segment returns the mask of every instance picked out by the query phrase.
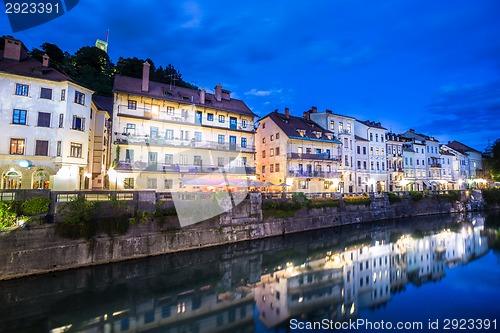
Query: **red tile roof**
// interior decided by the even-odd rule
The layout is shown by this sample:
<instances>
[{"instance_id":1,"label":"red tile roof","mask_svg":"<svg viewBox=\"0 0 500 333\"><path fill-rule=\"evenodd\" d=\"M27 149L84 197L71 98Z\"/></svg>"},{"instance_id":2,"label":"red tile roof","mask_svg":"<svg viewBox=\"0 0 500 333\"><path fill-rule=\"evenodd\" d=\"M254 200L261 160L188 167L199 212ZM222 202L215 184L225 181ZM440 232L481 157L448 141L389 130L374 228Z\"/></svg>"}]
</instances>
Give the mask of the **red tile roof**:
<instances>
[{"instance_id":1,"label":"red tile roof","mask_svg":"<svg viewBox=\"0 0 500 333\"><path fill-rule=\"evenodd\" d=\"M451 142L448 142L447 146L451 147L453 149L462 153L471 152L481 153L481 152L462 143L455 140Z\"/></svg>"},{"instance_id":2,"label":"red tile roof","mask_svg":"<svg viewBox=\"0 0 500 333\"><path fill-rule=\"evenodd\" d=\"M92 100L96 106L98 110L105 111L107 111L111 118L113 114L113 98L111 97L107 97L95 95L92 95Z\"/></svg>"},{"instance_id":3,"label":"red tile roof","mask_svg":"<svg viewBox=\"0 0 500 333\"><path fill-rule=\"evenodd\" d=\"M29 57L20 61L8 59L3 59L3 49L0 53L0 72L4 72L17 75L48 80L61 82L66 81L75 82L69 78L69 77L50 67L45 67L38 61L34 59Z\"/></svg>"},{"instance_id":4,"label":"red tile roof","mask_svg":"<svg viewBox=\"0 0 500 333\"><path fill-rule=\"evenodd\" d=\"M269 118L276 123L279 128L290 138L292 137L306 140L327 141L331 143L342 143L335 138L334 132L325 129L316 123L306 119L294 116L287 117L283 114L277 112L273 112L261 118L260 122L266 118ZM302 130L304 134L302 137L299 132ZM316 133L321 133L321 136L318 138ZM329 135L333 139L328 139Z\"/></svg>"},{"instance_id":5,"label":"red tile roof","mask_svg":"<svg viewBox=\"0 0 500 333\"><path fill-rule=\"evenodd\" d=\"M116 75L114 81L113 92L117 92L149 97L164 100L169 100L189 104L193 104L237 113L254 117L256 116L241 99L227 99L223 98L219 103L215 98L215 95L207 92L205 96L205 104L200 104L200 97L199 92L200 91L182 87L174 87L170 88L168 84L149 81L149 91L142 91L142 79L129 77L120 75Z\"/></svg>"}]
</instances>

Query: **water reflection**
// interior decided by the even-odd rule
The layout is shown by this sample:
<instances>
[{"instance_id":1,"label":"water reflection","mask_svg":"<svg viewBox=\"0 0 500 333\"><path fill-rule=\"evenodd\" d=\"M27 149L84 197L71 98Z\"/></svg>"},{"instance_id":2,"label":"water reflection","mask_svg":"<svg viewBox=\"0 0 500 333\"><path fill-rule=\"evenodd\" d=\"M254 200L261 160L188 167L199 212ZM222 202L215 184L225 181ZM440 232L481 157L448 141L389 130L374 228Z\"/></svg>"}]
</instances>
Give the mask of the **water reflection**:
<instances>
[{"instance_id":1,"label":"water reflection","mask_svg":"<svg viewBox=\"0 0 500 333\"><path fill-rule=\"evenodd\" d=\"M184 253L11 281L0 283L0 331L17 332L222 332L254 332L261 323L268 329L287 328L290 319L313 320L329 319L339 321L357 318L360 309L381 307L398 293L404 292L407 284L421 285L430 281L440 281L446 274L446 269L475 259L488 252L488 240L484 231L484 216L476 215L469 219L455 217L424 219L375 224L368 226L352 226L223 247L191 253Z\"/></svg>"}]
</instances>

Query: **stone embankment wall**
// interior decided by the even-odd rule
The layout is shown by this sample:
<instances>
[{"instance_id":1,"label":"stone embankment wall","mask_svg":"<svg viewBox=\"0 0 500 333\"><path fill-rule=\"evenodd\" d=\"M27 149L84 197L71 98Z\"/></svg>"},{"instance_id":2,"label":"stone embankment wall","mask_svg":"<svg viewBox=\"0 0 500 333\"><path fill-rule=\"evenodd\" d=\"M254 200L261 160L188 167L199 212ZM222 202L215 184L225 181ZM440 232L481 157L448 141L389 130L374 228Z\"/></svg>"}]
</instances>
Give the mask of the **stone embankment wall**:
<instances>
[{"instance_id":1,"label":"stone embankment wall","mask_svg":"<svg viewBox=\"0 0 500 333\"><path fill-rule=\"evenodd\" d=\"M0 279L7 279L29 275L92 265L102 264L155 255L189 250L300 232L343 225L406 217L422 216L434 214L444 214L467 211L467 202L450 202L433 198L425 198L418 201L406 199L390 204L387 196L373 198L370 206L358 205L311 209L303 208L296 211L293 217L284 218L272 217L263 217L261 206L262 199L259 193L251 193L249 197L231 211L197 224L182 228L176 227L180 224L175 216L153 218L130 226L127 235L100 235L89 241L83 239L71 240L58 237L55 232L56 224L44 224L0 234Z\"/></svg>"}]
</instances>

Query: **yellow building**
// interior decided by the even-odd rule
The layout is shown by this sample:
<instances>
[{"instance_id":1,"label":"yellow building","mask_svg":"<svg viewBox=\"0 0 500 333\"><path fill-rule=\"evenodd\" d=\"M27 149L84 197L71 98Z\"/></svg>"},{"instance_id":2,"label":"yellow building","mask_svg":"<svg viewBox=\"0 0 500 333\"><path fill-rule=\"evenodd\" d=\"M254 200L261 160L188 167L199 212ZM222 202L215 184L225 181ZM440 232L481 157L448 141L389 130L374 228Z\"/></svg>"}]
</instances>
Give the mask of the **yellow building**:
<instances>
[{"instance_id":1,"label":"yellow building","mask_svg":"<svg viewBox=\"0 0 500 333\"><path fill-rule=\"evenodd\" d=\"M112 151L113 168L109 172L110 189L123 189L184 190L189 191L226 189L228 185L234 190L244 186L245 181L254 175L254 114L243 101L231 98L229 90L224 90L220 84L216 85L214 94L208 93L204 89L196 90L149 81L149 65L146 61L143 67L142 79L117 75L114 82L113 123L114 147Z\"/></svg>"},{"instance_id":2,"label":"yellow building","mask_svg":"<svg viewBox=\"0 0 500 333\"><path fill-rule=\"evenodd\" d=\"M259 121L259 127L256 134L256 147L257 173L263 183L268 182L279 186L286 184L288 191L309 193L318 192L339 192L342 175L340 171L341 161L341 142L336 139L334 133L307 119L289 115L289 110L285 108L285 113L281 114L276 111L265 116Z\"/></svg>"}]
</instances>

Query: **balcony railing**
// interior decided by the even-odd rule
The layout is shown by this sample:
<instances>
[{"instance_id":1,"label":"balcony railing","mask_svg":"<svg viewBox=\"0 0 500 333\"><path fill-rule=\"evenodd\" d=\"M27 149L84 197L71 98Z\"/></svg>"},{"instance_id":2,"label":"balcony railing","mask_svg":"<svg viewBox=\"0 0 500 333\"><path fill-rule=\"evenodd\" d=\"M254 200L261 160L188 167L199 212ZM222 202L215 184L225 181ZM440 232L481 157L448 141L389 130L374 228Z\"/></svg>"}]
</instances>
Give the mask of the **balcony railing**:
<instances>
[{"instance_id":1,"label":"balcony railing","mask_svg":"<svg viewBox=\"0 0 500 333\"><path fill-rule=\"evenodd\" d=\"M140 161L129 162L125 161L119 161L116 166L116 170L121 171L144 171L168 173L178 173L201 174L221 173L240 174L245 174L254 175L256 170L252 167L248 167L203 165L185 165L173 164L151 163Z\"/></svg>"},{"instance_id":2,"label":"balcony railing","mask_svg":"<svg viewBox=\"0 0 500 333\"><path fill-rule=\"evenodd\" d=\"M317 154L309 153L295 153L291 152L293 153L288 153L288 158L291 159L301 159L318 160L322 160L335 161L339 162L341 157L337 156L332 156L331 154L325 153L315 153Z\"/></svg>"},{"instance_id":3,"label":"balcony railing","mask_svg":"<svg viewBox=\"0 0 500 333\"><path fill-rule=\"evenodd\" d=\"M334 171L329 172L325 171L314 171L294 170L289 170L288 174L290 177L305 178L341 178L343 173Z\"/></svg>"},{"instance_id":4,"label":"balcony railing","mask_svg":"<svg viewBox=\"0 0 500 333\"><path fill-rule=\"evenodd\" d=\"M115 144L130 145L165 146L187 148L194 148L231 151L254 152L254 146L252 145L241 146L240 144L224 142L226 143L221 143L213 141L195 141L194 139L188 140L172 139L168 139L161 137L153 138L143 135L120 135L116 137Z\"/></svg>"},{"instance_id":5,"label":"balcony railing","mask_svg":"<svg viewBox=\"0 0 500 333\"><path fill-rule=\"evenodd\" d=\"M441 168L442 164L441 166L441 163L431 163L430 166L432 168Z\"/></svg>"}]
</instances>

